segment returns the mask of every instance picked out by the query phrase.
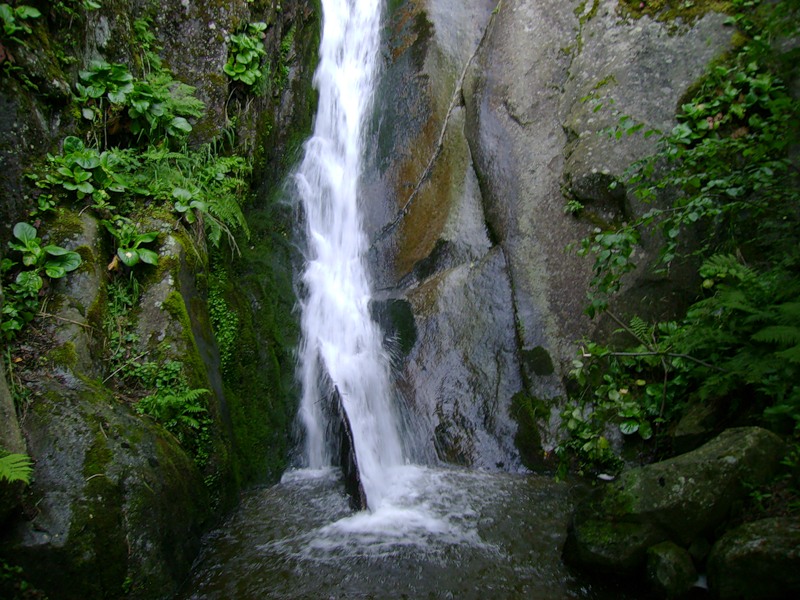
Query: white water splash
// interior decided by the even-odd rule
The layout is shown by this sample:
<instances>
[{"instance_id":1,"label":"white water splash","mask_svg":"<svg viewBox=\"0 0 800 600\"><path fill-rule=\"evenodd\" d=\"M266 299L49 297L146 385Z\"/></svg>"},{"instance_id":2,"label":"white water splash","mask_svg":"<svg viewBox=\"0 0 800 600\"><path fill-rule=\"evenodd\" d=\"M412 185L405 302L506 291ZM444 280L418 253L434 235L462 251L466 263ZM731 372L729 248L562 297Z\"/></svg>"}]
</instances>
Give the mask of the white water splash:
<instances>
[{"instance_id":1,"label":"white water splash","mask_svg":"<svg viewBox=\"0 0 800 600\"><path fill-rule=\"evenodd\" d=\"M388 469L404 462L389 376L389 359L382 345L382 333L369 314L371 294L363 259L368 246L358 211L358 196L363 154L363 126L372 99L378 51L381 0L322 0L324 23L320 52L320 62L314 80L320 96L313 137L305 145L305 155L295 179L304 208L307 224L306 269L303 276L305 295L301 300L303 341L300 350L300 374L303 393L299 415L306 430L306 465L314 470L331 464L335 441L325 438L329 428L323 403L329 401L331 383L339 390L352 430L359 471L369 507L378 508L388 484Z\"/></svg>"}]
</instances>

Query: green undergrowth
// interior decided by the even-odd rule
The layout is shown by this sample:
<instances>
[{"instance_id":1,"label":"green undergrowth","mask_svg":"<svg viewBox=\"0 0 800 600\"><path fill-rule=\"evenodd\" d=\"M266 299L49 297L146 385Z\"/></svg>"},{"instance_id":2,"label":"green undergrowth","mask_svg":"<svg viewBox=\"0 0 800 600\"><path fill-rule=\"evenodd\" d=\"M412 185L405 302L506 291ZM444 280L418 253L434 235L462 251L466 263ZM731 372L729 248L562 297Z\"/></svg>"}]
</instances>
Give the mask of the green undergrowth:
<instances>
[{"instance_id":1,"label":"green undergrowth","mask_svg":"<svg viewBox=\"0 0 800 600\"><path fill-rule=\"evenodd\" d=\"M138 413L152 418L173 434L194 459L201 470L205 468L213 450L210 430L214 426L208 410L209 389L192 386L193 372L183 361L175 360L169 346L165 343L149 348L144 348L137 332L138 308L142 288L136 276L132 273L125 277L114 278L107 286L108 306L103 325L105 330L109 373L103 382L114 391L118 399L132 406Z\"/></svg>"},{"instance_id":2,"label":"green undergrowth","mask_svg":"<svg viewBox=\"0 0 800 600\"><path fill-rule=\"evenodd\" d=\"M791 480L797 482L797 450L800 445L800 323L800 186L795 151L800 129L800 105L788 86L796 77L799 51L782 41L797 38L800 1L776 3L734 0L730 22L746 42L713 66L683 101L677 115L678 125L668 133L657 132L623 114L611 138L642 134L659 136L659 151L631 166L623 181L645 207L639 219L599 229L583 240L580 253L595 260L588 314L602 315L618 324L617 341L612 345L584 341L572 370L575 392L562 417L566 440L559 449L563 468L572 465L585 472L618 470L622 464L611 442L618 437L644 448L644 458L669 452L669 435L688 406L699 403L720 407L719 423L763 425L787 437L790 449L785 462ZM660 240L660 256L654 269L664 278L680 260L699 263L697 294L686 311L671 322L648 323L636 316L621 318L608 310L637 264L637 251L643 240Z\"/></svg>"}]
</instances>

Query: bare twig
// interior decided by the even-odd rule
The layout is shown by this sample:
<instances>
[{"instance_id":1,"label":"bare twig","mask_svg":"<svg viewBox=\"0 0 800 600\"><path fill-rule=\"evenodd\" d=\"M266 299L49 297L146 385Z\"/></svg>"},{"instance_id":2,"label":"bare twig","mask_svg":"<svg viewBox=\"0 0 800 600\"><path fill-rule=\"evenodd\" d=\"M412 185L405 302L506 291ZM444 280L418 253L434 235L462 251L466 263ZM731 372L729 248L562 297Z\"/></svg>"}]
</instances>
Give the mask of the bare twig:
<instances>
[{"instance_id":1,"label":"bare twig","mask_svg":"<svg viewBox=\"0 0 800 600\"><path fill-rule=\"evenodd\" d=\"M89 329L93 329L95 328L87 323L83 323L56 315L44 312L39 312L38 317L51 318L62 321L67 322Z\"/></svg>"},{"instance_id":2,"label":"bare twig","mask_svg":"<svg viewBox=\"0 0 800 600\"><path fill-rule=\"evenodd\" d=\"M133 358L128 360L119 367L108 376L104 379L102 383L104 384L117 374L119 372L128 366L135 361L145 356L151 352L151 350L148 350Z\"/></svg>"}]
</instances>

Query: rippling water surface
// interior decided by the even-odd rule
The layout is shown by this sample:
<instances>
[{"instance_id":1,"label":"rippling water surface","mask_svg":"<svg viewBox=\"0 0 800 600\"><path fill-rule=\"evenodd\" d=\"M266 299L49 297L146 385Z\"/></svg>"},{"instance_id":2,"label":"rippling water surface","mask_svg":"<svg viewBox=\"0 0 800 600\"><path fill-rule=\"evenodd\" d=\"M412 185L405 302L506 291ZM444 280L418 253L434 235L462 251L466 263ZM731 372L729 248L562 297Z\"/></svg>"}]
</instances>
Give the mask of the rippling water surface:
<instances>
[{"instance_id":1,"label":"rippling water surface","mask_svg":"<svg viewBox=\"0 0 800 600\"><path fill-rule=\"evenodd\" d=\"M241 508L209 536L187 588L178 598L219 600L363 598L455 599L520 598L539 600L573 598L599 599L624 598L620 593L601 592L576 578L559 560L572 499L569 485L543 477L398 466L391 474L392 485L382 504L372 512L352 512L337 470L290 471L278 486L253 490L243 498Z\"/></svg>"}]
</instances>

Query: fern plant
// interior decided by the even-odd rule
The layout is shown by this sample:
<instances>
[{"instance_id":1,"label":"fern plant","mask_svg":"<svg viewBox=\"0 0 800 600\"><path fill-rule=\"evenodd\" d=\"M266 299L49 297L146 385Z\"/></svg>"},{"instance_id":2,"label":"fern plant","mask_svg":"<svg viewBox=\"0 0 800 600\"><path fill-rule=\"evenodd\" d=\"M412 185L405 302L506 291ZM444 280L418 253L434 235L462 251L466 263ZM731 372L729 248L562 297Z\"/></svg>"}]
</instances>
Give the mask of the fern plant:
<instances>
[{"instance_id":1,"label":"fern plant","mask_svg":"<svg viewBox=\"0 0 800 600\"><path fill-rule=\"evenodd\" d=\"M29 456L24 454L12 453L3 453L0 457L0 479L3 479L10 483L21 481L26 484L30 484L30 479L33 469L33 464Z\"/></svg>"}]
</instances>

